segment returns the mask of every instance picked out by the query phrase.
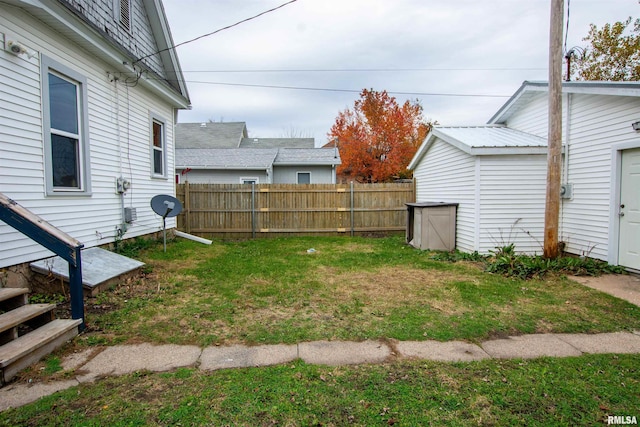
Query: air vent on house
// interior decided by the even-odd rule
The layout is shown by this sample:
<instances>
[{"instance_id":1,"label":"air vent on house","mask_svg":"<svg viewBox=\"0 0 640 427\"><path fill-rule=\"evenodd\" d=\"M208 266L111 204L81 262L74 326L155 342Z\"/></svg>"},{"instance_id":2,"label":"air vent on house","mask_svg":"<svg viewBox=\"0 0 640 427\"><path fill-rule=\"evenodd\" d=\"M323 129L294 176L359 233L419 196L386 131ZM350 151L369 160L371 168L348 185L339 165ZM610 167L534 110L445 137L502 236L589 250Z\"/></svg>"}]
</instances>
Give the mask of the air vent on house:
<instances>
[{"instance_id":1,"label":"air vent on house","mask_svg":"<svg viewBox=\"0 0 640 427\"><path fill-rule=\"evenodd\" d=\"M120 0L120 24L129 31L131 28L131 19L130 11L131 9L129 0Z\"/></svg>"}]
</instances>

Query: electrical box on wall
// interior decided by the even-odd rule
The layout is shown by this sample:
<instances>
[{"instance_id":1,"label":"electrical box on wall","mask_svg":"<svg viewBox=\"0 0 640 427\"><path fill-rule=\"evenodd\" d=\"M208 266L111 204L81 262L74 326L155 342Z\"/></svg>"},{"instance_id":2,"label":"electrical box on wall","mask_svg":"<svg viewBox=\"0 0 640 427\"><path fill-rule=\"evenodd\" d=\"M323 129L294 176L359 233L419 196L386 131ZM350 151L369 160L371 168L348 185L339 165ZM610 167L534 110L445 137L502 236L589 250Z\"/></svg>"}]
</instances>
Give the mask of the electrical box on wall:
<instances>
[{"instance_id":1,"label":"electrical box on wall","mask_svg":"<svg viewBox=\"0 0 640 427\"><path fill-rule=\"evenodd\" d=\"M129 207L125 207L124 210L124 218L126 223L131 223L137 220L137 212L136 208Z\"/></svg>"},{"instance_id":2,"label":"electrical box on wall","mask_svg":"<svg viewBox=\"0 0 640 427\"><path fill-rule=\"evenodd\" d=\"M122 177L120 177L116 179L116 190L117 194L122 194L126 192L127 190L131 188L131 182L126 179Z\"/></svg>"},{"instance_id":3,"label":"electrical box on wall","mask_svg":"<svg viewBox=\"0 0 640 427\"><path fill-rule=\"evenodd\" d=\"M560 190L560 195L562 199L571 199L572 197L572 193L573 187L572 189L572 184L562 184Z\"/></svg>"}]
</instances>

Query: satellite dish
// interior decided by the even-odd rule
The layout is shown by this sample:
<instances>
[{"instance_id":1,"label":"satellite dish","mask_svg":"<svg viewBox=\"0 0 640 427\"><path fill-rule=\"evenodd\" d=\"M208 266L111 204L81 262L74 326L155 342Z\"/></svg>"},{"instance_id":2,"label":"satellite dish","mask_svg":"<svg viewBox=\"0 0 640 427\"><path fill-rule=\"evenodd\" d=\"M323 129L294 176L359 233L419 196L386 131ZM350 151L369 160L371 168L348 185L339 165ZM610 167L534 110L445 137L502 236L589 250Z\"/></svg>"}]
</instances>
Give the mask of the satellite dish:
<instances>
[{"instance_id":1,"label":"satellite dish","mask_svg":"<svg viewBox=\"0 0 640 427\"><path fill-rule=\"evenodd\" d=\"M151 207L154 212L164 218L170 217L174 217L181 213L182 209L182 205L180 201L176 198L172 196L160 194L155 196L151 200Z\"/></svg>"},{"instance_id":2,"label":"satellite dish","mask_svg":"<svg viewBox=\"0 0 640 427\"><path fill-rule=\"evenodd\" d=\"M164 250L166 253L166 217L174 217L181 213L182 209L182 205L180 201L173 196L160 194L155 196L151 199L151 207L154 212L162 217L163 221L163 228Z\"/></svg>"}]
</instances>

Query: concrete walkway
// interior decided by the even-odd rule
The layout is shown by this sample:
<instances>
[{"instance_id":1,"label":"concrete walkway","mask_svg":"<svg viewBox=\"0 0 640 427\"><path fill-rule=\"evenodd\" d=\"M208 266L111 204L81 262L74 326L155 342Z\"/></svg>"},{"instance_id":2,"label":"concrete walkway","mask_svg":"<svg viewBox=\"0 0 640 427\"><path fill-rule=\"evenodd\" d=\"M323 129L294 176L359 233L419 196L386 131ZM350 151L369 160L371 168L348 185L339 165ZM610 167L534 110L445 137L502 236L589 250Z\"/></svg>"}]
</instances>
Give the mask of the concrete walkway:
<instances>
[{"instance_id":1,"label":"concrete walkway","mask_svg":"<svg viewBox=\"0 0 640 427\"><path fill-rule=\"evenodd\" d=\"M40 383L12 383L0 389L0 411L24 405L51 394L80 384L93 382L103 377L129 374L139 371L163 372L183 367L191 367L206 371L235 368L267 366L286 363L299 359L311 364L332 365L369 364L411 359L451 362L466 362L492 358L497 359L579 356L583 354L608 353L640 353L640 332L618 332L598 334L534 334L487 341L478 345L457 341L448 342L426 341L397 341L393 340L354 342L320 341L288 345L245 346L241 345L208 347L204 349L194 346L138 344L88 349L65 358L62 363L63 369L73 373L73 379Z\"/></svg>"}]
</instances>

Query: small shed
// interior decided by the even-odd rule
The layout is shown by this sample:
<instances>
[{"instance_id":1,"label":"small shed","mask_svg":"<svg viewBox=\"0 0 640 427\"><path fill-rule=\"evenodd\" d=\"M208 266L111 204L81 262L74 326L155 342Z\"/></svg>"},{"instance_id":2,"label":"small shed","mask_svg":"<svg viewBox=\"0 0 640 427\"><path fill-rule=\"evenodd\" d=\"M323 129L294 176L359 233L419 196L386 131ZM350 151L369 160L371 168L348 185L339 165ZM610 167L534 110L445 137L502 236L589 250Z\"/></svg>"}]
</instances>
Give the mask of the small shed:
<instances>
[{"instance_id":1,"label":"small shed","mask_svg":"<svg viewBox=\"0 0 640 427\"><path fill-rule=\"evenodd\" d=\"M416 201L440 200L460 203L457 215L457 246L459 250L486 253L495 247L513 243L518 252L537 253L542 252L546 190L546 143L548 131L548 83L525 81L509 100L495 113L486 126L474 127L443 127L434 129L427 137L410 163L416 182ZM563 130L562 185L558 233L567 253L599 259L640 272L640 126L640 82L585 82L577 81L562 83Z\"/></svg>"},{"instance_id":2,"label":"small shed","mask_svg":"<svg viewBox=\"0 0 640 427\"><path fill-rule=\"evenodd\" d=\"M414 170L417 191L416 198L418 203L431 200L440 200L449 204L457 204L455 246L460 251L486 253L498 247L514 243L520 252L540 253L542 249L546 185L546 142L544 138L502 126L489 125L476 127L437 127L429 134L410 163L409 168Z\"/></svg>"},{"instance_id":3,"label":"small shed","mask_svg":"<svg viewBox=\"0 0 640 427\"><path fill-rule=\"evenodd\" d=\"M408 212L406 242L416 248L421 249L441 250L450 251L455 250L456 240L456 217L457 203L431 202L424 202L422 203L407 203Z\"/></svg>"}]
</instances>

